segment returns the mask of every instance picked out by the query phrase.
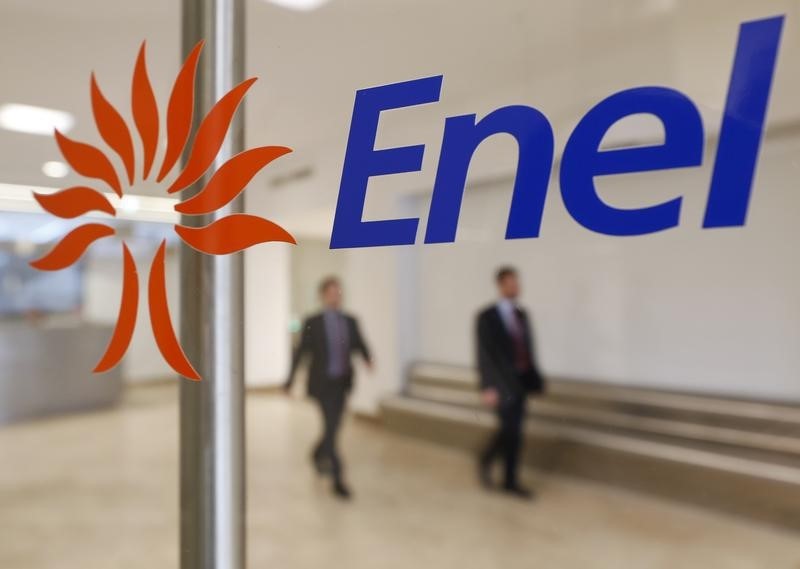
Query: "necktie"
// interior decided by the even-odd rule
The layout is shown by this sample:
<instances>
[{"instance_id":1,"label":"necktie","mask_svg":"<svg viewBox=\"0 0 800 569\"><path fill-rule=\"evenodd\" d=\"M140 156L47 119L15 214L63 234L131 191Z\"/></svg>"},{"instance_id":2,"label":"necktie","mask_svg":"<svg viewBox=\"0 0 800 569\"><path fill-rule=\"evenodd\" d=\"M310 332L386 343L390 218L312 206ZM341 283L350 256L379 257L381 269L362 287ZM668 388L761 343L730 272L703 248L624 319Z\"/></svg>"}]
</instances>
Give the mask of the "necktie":
<instances>
[{"instance_id":1,"label":"necktie","mask_svg":"<svg viewBox=\"0 0 800 569\"><path fill-rule=\"evenodd\" d=\"M530 356L528 352L523 323L517 310L516 309L511 312L511 333L514 355L514 363L516 370L522 372L530 369Z\"/></svg>"},{"instance_id":2,"label":"necktie","mask_svg":"<svg viewBox=\"0 0 800 569\"><path fill-rule=\"evenodd\" d=\"M329 375L333 377L341 377L347 372L348 342L346 324L345 320L340 313L333 313L328 316L329 350Z\"/></svg>"},{"instance_id":3,"label":"necktie","mask_svg":"<svg viewBox=\"0 0 800 569\"><path fill-rule=\"evenodd\" d=\"M346 326L346 322L341 314L337 314L336 323L338 338L338 347L340 367L342 374L346 373L348 365L349 351L349 341Z\"/></svg>"}]
</instances>

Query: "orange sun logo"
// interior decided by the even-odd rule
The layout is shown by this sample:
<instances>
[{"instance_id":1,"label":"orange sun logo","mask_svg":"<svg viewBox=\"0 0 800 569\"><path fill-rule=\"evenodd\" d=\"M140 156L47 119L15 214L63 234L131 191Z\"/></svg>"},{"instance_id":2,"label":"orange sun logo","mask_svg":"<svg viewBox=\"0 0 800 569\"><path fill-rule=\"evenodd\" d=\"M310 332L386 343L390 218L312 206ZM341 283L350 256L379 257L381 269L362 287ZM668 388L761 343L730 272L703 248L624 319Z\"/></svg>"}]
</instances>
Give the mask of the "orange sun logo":
<instances>
[{"instance_id":1,"label":"orange sun logo","mask_svg":"<svg viewBox=\"0 0 800 569\"><path fill-rule=\"evenodd\" d=\"M274 241L295 243L294 238L283 228L266 219L246 214L233 214L217 220L204 227L175 226L176 233L186 244L203 253L221 255L241 251L259 243ZM232 201L259 171L275 159L292 151L287 147L268 146L245 150L219 167L199 193L175 205L175 210L185 215L200 215L212 213ZM211 166L225 138L237 108L256 79L250 78L235 87L218 101L202 121L188 150L185 166L167 187L167 194L177 193L196 182ZM173 169L185 149L191 128L195 95L195 77L203 42L199 42L188 56L175 81L168 104L166 118L167 146L155 181L162 183ZM174 371L189 379L200 380L200 376L188 360L175 334L168 308L165 280L165 239L153 258L148 281L148 305L153 335L161 354ZM147 70L144 42L138 53L132 80L132 117L142 145L142 180L147 180L154 164L159 135L159 113ZM128 247L123 241L123 286L119 313L111 339L94 372L104 372L117 365L127 350L135 327L139 298L137 266ZM118 156L124 167L124 179L133 187L136 176L136 164L133 140L125 120L104 96L91 74L91 102L94 118L101 138ZM123 197L123 185L109 157L97 147L70 139L56 130L55 139L65 159L77 174L106 183L118 196ZM74 218L92 211L116 215L114 207L100 191L86 186L75 186L50 194L33 194L43 210L62 218ZM87 223L71 231L45 255L30 264L39 270L59 270L74 264L94 241L116 234L114 228L102 223Z\"/></svg>"}]
</instances>

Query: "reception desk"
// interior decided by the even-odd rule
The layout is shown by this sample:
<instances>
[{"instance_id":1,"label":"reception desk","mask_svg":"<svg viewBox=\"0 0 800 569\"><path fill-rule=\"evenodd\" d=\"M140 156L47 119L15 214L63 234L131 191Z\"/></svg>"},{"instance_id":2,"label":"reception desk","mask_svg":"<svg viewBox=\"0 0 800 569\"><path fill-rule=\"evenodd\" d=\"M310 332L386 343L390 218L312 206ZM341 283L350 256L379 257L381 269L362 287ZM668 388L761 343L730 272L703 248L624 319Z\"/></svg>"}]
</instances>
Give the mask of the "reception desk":
<instances>
[{"instance_id":1,"label":"reception desk","mask_svg":"<svg viewBox=\"0 0 800 569\"><path fill-rule=\"evenodd\" d=\"M51 321L9 321L0 323L0 425L27 419L107 407L118 403L122 394L122 377L119 367L102 375L91 374L91 369L102 353L111 335L111 328L74 322L55 323Z\"/></svg>"}]
</instances>

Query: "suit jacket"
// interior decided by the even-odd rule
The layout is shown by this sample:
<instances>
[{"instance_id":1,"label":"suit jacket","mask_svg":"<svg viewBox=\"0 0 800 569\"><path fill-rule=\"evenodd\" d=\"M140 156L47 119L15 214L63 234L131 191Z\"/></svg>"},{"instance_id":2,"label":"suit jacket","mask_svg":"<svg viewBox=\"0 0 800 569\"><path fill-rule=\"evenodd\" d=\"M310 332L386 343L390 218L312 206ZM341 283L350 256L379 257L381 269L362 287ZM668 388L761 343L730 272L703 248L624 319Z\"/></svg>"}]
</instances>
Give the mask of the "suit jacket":
<instances>
[{"instance_id":1,"label":"suit jacket","mask_svg":"<svg viewBox=\"0 0 800 569\"><path fill-rule=\"evenodd\" d=\"M481 389L496 388L504 399L517 398L530 393L542 393L544 386L544 381L537 364L531 327L527 313L522 309L517 308L517 316L522 324L530 362L530 371L521 374L515 367L514 346L512 338L496 305L492 305L481 311L477 318L477 356Z\"/></svg>"},{"instance_id":2,"label":"suit jacket","mask_svg":"<svg viewBox=\"0 0 800 569\"><path fill-rule=\"evenodd\" d=\"M324 313L320 312L308 318L303 325L300 340L293 353L291 368L286 385L290 388L298 367L305 356L310 356L310 363L307 389L310 396L318 398L323 394L323 390L326 381L332 381L328 374L328 363L329 359L327 335L324 317ZM356 319L349 315L342 313L347 325L350 353L357 352L361 354L365 360L370 361L370 352L362 336ZM349 357L345 363L349 371L344 378L348 390L352 388L352 363Z\"/></svg>"}]
</instances>

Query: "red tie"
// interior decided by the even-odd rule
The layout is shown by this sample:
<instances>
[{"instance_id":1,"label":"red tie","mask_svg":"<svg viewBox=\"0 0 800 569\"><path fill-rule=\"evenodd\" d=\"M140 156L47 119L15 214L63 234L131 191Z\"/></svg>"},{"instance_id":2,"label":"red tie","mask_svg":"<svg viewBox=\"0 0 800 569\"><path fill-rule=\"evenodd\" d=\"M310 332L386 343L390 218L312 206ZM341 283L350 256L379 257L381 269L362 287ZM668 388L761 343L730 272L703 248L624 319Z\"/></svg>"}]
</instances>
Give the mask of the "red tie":
<instances>
[{"instance_id":1,"label":"red tie","mask_svg":"<svg viewBox=\"0 0 800 569\"><path fill-rule=\"evenodd\" d=\"M514 353L514 363L516 370L522 372L530 370L530 357L528 351L523 324L516 309L512 311L512 326L511 335Z\"/></svg>"}]
</instances>

